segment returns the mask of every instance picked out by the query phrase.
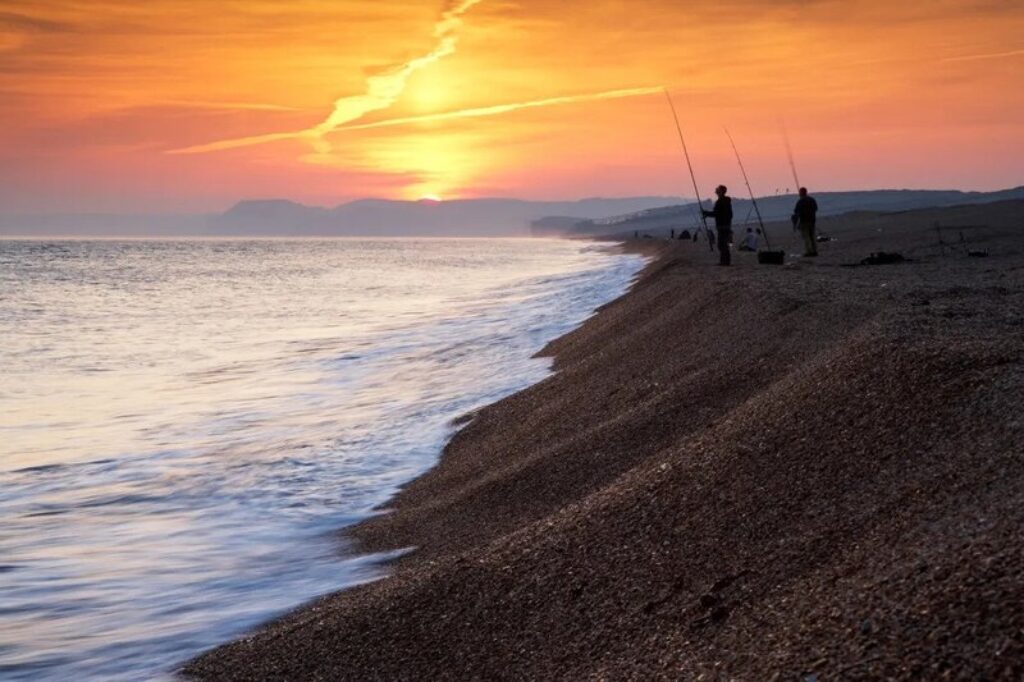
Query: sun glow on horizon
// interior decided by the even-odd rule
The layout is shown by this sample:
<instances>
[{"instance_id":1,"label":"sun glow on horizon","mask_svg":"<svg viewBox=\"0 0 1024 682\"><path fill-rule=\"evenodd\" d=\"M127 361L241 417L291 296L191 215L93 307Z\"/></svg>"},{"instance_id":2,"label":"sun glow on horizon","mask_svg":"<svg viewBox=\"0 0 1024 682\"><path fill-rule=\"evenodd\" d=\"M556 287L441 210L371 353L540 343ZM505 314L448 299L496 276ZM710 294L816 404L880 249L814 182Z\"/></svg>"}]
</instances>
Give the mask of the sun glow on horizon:
<instances>
[{"instance_id":1,"label":"sun glow on horizon","mask_svg":"<svg viewBox=\"0 0 1024 682\"><path fill-rule=\"evenodd\" d=\"M733 131L756 189L766 191L792 183L776 119L786 119L800 175L812 189L949 188L992 190L1020 184L1019 159L1024 153L1024 90L1018 87L1023 58L1024 4L938 0L926 14L914 6L867 0L843 3L737 0L727 14L712 0L649 0L640 11L629 3L556 3L549 0L396 0L392 2L247 0L227 6L208 0L107 0L86 12L74 0L10 0L0 17L0 114L0 208L12 212L180 212L222 210L242 197L266 196L324 205L370 196L429 201L495 196L553 200L601 195L688 195L692 193L669 110L656 83L672 90L700 185L743 185L722 125ZM727 59L708 48L711 33L732 36Z\"/></svg>"}]
</instances>

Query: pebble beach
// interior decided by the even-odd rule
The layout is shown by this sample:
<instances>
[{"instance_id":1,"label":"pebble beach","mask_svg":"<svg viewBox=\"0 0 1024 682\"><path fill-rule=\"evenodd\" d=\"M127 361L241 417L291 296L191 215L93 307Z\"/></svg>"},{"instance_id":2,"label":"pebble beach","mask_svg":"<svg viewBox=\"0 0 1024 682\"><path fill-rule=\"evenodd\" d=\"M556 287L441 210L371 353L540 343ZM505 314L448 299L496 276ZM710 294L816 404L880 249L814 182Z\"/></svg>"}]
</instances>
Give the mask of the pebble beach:
<instances>
[{"instance_id":1,"label":"pebble beach","mask_svg":"<svg viewBox=\"0 0 1024 682\"><path fill-rule=\"evenodd\" d=\"M823 219L818 229L829 237L817 259L789 258L784 266L758 265L754 254L735 254L732 268L719 268L703 243L629 239L620 248L643 252L650 260L631 290L543 351L555 359L554 376L465 417L438 465L403 488L380 514L344 532L366 552L414 548L391 566L390 577L322 598L186 665L184 675L203 680L624 679L722 680L1021 679L1024 675L1024 269L1024 201L889 214L863 213ZM860 266L861 260L876 251L900 252L908 262ZM769 235L789 252L799 249L787 226L771 225Z\"/></svg>"}]
</instances>

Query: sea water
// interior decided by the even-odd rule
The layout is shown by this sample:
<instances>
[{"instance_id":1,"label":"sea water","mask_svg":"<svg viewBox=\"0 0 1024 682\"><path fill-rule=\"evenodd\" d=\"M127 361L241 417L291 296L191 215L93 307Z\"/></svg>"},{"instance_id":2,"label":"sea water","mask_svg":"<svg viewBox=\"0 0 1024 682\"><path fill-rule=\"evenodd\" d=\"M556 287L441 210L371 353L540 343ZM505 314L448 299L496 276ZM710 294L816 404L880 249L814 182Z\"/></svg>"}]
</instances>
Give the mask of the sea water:
<instances>
[{"instance_id":1,"label":"sea water","mask_svg":"<svg viewBox=\"0 0 1024 682\"><path fill-rule=\"evenodd\" d=\"M149 680L169 675L185 660L315 596L383 576L380 556L359 556L336 531L369 515L406 482L435 464L458 416L541 380L550 373L550 360L533 357L548 341L568 331L627 288L643 261L590 244L556 240L340 240L0 241L0 680Z\"/></svg>"}]
</instances>

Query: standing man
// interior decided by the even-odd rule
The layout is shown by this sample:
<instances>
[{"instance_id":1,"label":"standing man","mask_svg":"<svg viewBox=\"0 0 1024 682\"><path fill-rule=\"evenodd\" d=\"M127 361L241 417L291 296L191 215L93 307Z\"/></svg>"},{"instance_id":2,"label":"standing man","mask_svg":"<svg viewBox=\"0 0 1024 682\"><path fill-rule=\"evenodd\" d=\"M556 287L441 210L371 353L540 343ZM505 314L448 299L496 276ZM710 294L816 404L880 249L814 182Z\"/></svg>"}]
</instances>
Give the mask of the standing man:
<instances>
[{"instance_id":1,"label":"standing man","mask_svg":"<svg viewBox=\"0 0 1024 682\"><path fill-rule=\"evenodd\" d=\"M802 187L799 190L799 198L795 205L792 218L794 226L801 231L804 241L804 257L817 257L816 215L818 207L814 198L809 196L806 188Z\"/></svg>"},{"instance_id":2,"label":"standing man","mask_svg":"<svg viewBox=\"0 0 1024 682\"><path fill-rule=\"evenodd\" d=\"M731 261L730 246L732 239L731 225L733 216L731 204L731 198L726 195L727 189L725 185L720 185L714 190L718 198L715 203L712 211L701 210L705 217L715 217L717 240L720 258L719 266L729 266Z\"/></svg>"}]
</instances>

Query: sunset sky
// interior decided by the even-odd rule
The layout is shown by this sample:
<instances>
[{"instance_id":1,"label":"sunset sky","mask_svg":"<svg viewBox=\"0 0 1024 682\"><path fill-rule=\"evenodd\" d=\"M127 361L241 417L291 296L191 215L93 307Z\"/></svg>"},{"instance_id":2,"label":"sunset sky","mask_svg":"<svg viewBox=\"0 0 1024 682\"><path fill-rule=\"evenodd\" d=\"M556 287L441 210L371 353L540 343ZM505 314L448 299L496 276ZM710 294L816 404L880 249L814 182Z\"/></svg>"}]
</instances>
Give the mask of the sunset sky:
<instances>
[{"instance_id":1,"label":"sunset sky","mask_svg":"<svg viewBox=\"0 0 1024 682\"><path fill-rule=\"evenodd\" d=\"M496 0L427 1L267 0L5 0L0 9L0 212L186 212L223 210L239 199L276 197L326 206L361 197L397 198L509 196L538 199L692 193L662 86L672 90L705 198L719 181L740 188L742 182L722 126L731 130L759 195L793 186L778 122L784 119L803 183L817 190L895 187L995 189L1024 184L1024 3L992 0L915 2L787 0L606 1Z\"/></svg>"}]
</instances>

